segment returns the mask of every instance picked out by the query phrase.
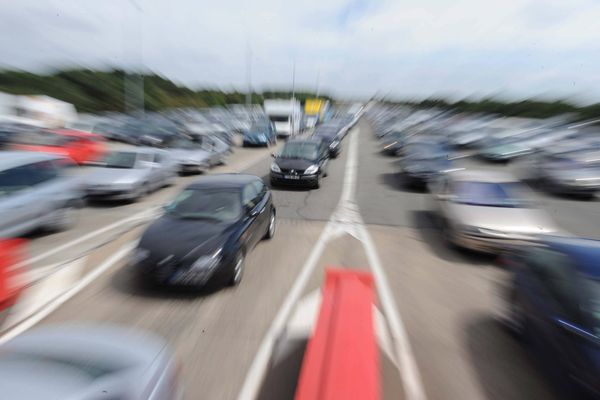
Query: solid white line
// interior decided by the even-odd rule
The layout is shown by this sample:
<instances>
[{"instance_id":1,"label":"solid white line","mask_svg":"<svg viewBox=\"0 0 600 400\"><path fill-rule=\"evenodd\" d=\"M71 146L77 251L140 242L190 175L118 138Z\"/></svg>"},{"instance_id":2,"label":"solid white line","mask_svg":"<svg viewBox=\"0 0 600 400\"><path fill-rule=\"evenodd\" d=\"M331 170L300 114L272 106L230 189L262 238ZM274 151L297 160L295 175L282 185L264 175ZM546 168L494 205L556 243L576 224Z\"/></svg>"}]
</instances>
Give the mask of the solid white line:
<instances>
[{"instance_id":1,"label":"solid white line","mask_svg":"<svg viewBox=\"0 0 600 400\"><path fill-rule=\"evenodd\" d=\"M126 256L135 246L135 242L133 242L123 245L120 249L107 259L95 269L84 277L75 285L53 300L48 303L34 314L26 317L22 322L9 330L0 337L0 345L6 342L29 329L45 318L59 307L78 293L109 269Z\"/></svg>"},{"instance_id":2,"label":"solid white line","mask_svg":"<svg viewBox=\"0 0 600 400\"><path fill-rule=\"evenodd\" d=\"M152 215L152 209L146 209L125 219L120 220L106 226L90 232L71 241L64 243L45 252L23 261L14 266L14 268L18 268L22 266L28 266L34 263L51 256L64 250L93 238L101 234L121 226L137 219L141 219L145 214Z\"/></svg>"}]
</instances>

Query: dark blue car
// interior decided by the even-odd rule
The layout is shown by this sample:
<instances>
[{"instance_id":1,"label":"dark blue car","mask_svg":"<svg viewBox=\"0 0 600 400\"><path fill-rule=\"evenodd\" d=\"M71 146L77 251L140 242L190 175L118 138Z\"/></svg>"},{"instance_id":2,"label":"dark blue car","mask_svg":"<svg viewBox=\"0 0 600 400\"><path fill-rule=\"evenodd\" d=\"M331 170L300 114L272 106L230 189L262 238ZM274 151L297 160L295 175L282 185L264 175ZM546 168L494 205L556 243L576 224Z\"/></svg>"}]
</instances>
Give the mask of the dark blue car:
<instances>
[{"instance_id":1,"label":"dark blue car","mask_svg":"<svg viewBox=\"0 0 600 400\"><path fill-rule=\"evenodd\" d=\"M429 181L436 178L440 173L453 169L453 164L451 160L450 150L442 143L435 141L423 140L408 142L403 148L403 156L400 161L406 184L412 186L425 187Z\"/></svg>"},{"instance_id":2,"label":"dark blue car","mask_svg":"<svg viewBox=\"0 0 600 400\"><path fill-rule=\"evenodd\" d=\"M253 123L249 130L244 133L243 138L243 147L256 146L268 146L276 144L277 140L277 137L275 129L273 125L270 121L261 121Z\"/></svg>"},{"instance_id":3,"label":"dark blue car","mask_svg":"<svg viewBox=\"0 0 600 400\"><path fill-rule=\"evenodd\" d=\"M532 351L542 361L540 365L545 367L553 380L570 393L574 390L600 399L600 241L587 239L565 238L550 238L543 240L539 246L534 246L524 251L515 253L505 259L514 272L514 277L509 295L510 324Z\"/></svg>"}]
</instances>

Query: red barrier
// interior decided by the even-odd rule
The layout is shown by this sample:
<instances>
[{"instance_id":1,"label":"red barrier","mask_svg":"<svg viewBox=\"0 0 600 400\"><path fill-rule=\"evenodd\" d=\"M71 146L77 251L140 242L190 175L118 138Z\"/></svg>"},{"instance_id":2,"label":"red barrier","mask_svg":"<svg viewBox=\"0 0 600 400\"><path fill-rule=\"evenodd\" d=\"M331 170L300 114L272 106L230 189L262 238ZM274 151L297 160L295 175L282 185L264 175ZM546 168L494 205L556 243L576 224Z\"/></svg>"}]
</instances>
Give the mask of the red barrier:
<instances>
[{"instance_id":1,"label":"red barrier","mask_svg":"<svg viewBox=\"0 0 600 400\"><path fill-rule=\"evenodd\" d=\"M0 241L0 311L12 306L16 301L24 286L23 277L23 268L15 268L16 265L23 261L23 249L26 241L19 239L4 239Z\"/></svg>"},{"instance_id":2,"label":"red barrier","mask_svg":"<svg viewBox=\"0 0 600 400\"><path fill-rule=\"evenodd\" d=\"M379 355L375 335L372 312L374 300L373 287L373 279L370 273L343 269L328 269L322 296L322 302L316 328L307 346L296 391L295 400L346 400L350 399L375 400L380 398Z\"/></svg>"}]
</instances>

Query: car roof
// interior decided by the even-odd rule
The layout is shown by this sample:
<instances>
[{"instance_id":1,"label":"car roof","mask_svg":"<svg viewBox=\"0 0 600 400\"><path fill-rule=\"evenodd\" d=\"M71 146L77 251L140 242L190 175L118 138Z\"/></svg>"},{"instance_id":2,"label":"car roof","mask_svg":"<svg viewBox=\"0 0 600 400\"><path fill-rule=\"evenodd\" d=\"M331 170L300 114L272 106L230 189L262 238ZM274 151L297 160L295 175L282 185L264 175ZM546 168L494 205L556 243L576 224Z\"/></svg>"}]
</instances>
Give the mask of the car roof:
<instances>
[{"instance_id":1,"label":"car roof","mask_svg":"<svg viewBox=\"0 0 600 400\"><path fill-rule=\"evenodd\" d=\"M260 178L254 175L238 173L225 173L223 174L213 174L204 176L191 184L186 188L190 189L213 188L240 188L253 181L260 180Z\"/></svg>"},{"instance_id":2,"label":"car roof","mask_svg":"<svg viewBox=\"0 0 600 400\"><path fill-rule=\"evenodd\" d=\"M0 159L0 169L6 169L20 166L38 162L52 160L61 159L66 158L59 155L39 152L17 151L6 151L2 152L2 156Z\"/></svg>"},{"instance_id":3,"label":"car roof","mask_svg":"<svg viewBox=\"0 0 600 400\"><path fill-rule=\"evenodd\" d=\"M568 256L574 262L575 266L579 271L596 279L600 279L600 247L600 240L584 238L550 236L552 237L546 237L541 241L552 249L560 252Z\"/></svg>"},{"instance_id":4,"label":"car roof","mask_svg":"<svg viewBox=\"0 0 600 400\"><path fill-rule=\"evenodd\" d=\"M519 181L514 176L508 173L500 171L482 170L475 170L465 169L463 170L453 171L449 173L449 177L455 181L469 181L488 182L492 183L515 182Z\"/></svg>"}]
</instances>

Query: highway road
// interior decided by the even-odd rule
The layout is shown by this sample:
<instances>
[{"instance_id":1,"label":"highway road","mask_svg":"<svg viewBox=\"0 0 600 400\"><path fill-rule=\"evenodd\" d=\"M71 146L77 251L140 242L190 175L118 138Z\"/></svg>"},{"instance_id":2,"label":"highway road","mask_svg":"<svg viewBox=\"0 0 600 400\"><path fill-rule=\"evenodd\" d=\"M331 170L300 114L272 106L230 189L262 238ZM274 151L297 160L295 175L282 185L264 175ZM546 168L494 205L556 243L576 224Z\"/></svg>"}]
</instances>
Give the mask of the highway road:
<instances>
[{"instance_id":1,"label":"highway road","mask_svg":"<svg viewBox=\"0 0 600 400\"><path fill-rule=\"evenodd\" d=\"M447 249L429 211L427 193L405 189L394 158L382 156L367 121L363 117L344 141L341 155L331 163L330 171L320 190L273 189L279 217L275 239L261 243L247 258L244 280L238 288L221 290L141 289L131 275L125 254L153 213L183 185L201 177L184 177L175 187L158 192L136 204L92 205L84 210L76 228L60 234L32 237L30 251L36 269L60 274L48 290L60 293L101 269L75 291L40 310L37 316L4 333L11 336L33 325L79 321L119 324L152 331L166 338L182 362L186 392L190 399L235 399L257 390L260 398L282 398L291 388L276 388L272 381L262 388L256 377L262 377L264 362L260 355L272 348L271 334L277 331L277 322L290 316L286 304L297 306L319 290L326 265L371 270L377 280L378 309L386 323L386 334L392 343L387 352L382 350L384 399L554 399L553 389L521 345L502 325L503 304L500 292L508 276L493 258ZM596 236L600 213L595 203L538 194L541 201L566 231L581 235ZM267 178L271 160L266 149L237 149L228 164L210 173L243 171ZM522 165L490 166L469 157L459 160L459 165L510 169L523 174ZM58 246L76 242L62 249Z\"/></svg>"}]
</instances>

